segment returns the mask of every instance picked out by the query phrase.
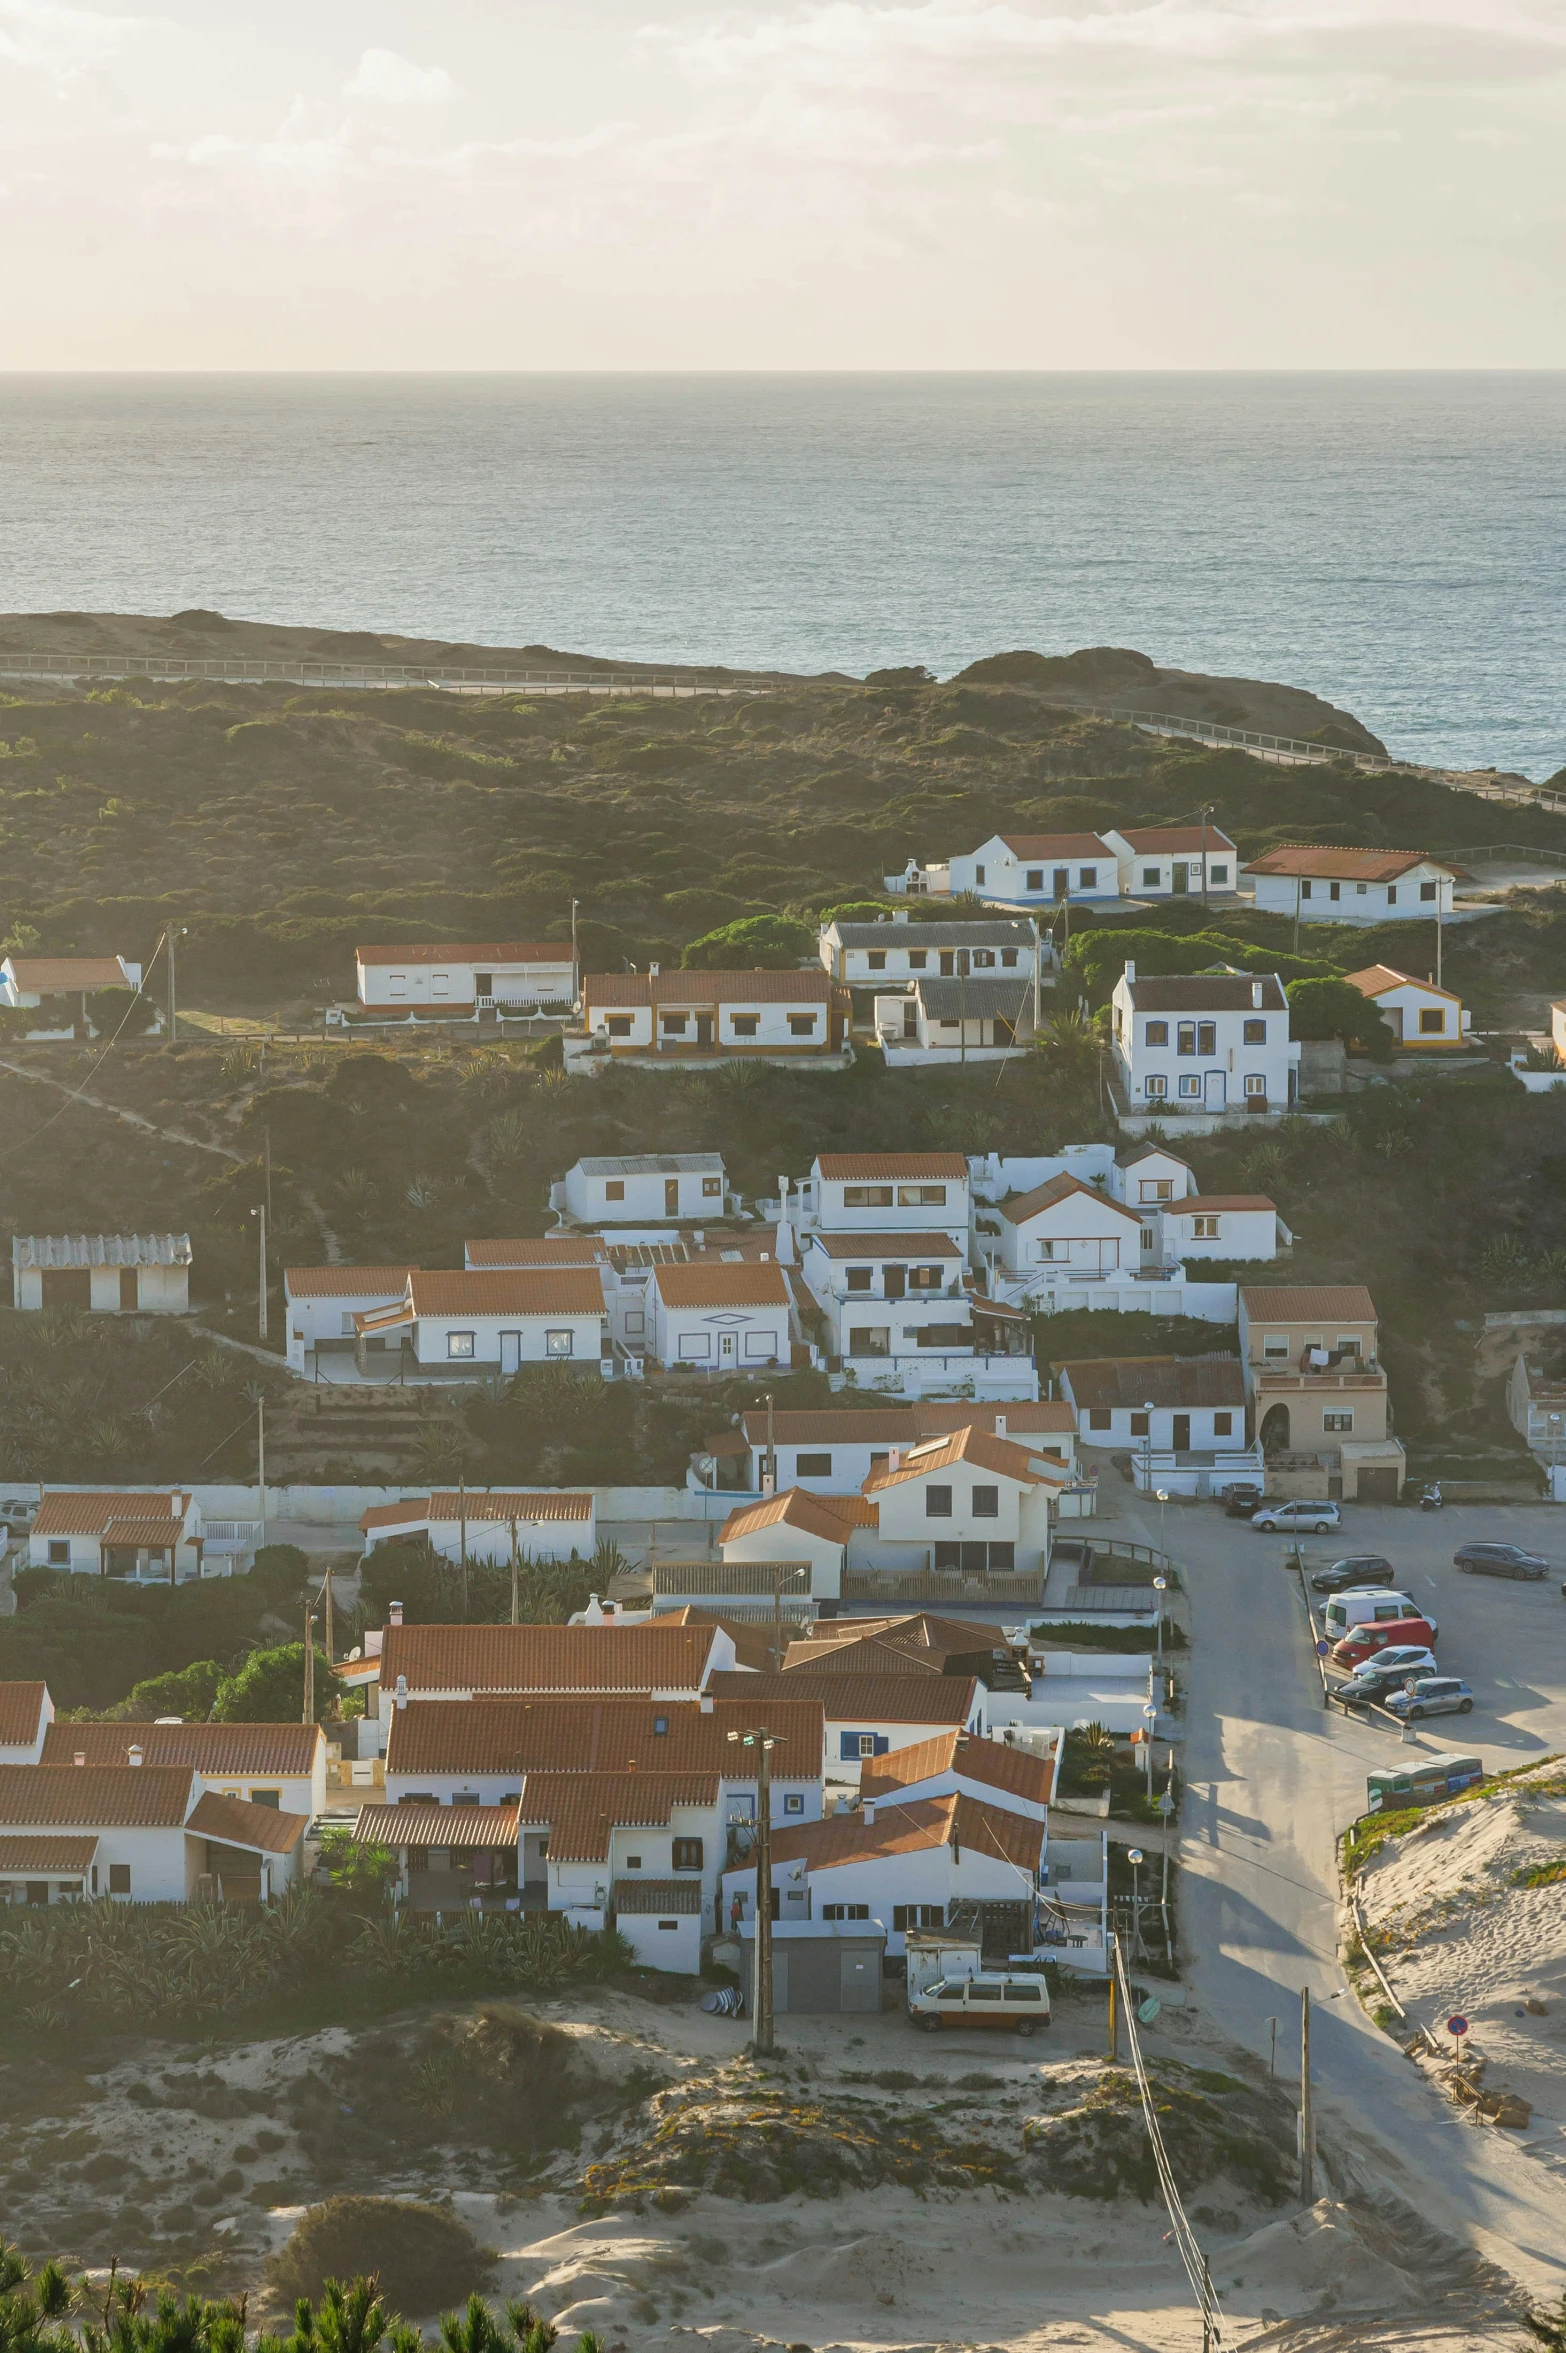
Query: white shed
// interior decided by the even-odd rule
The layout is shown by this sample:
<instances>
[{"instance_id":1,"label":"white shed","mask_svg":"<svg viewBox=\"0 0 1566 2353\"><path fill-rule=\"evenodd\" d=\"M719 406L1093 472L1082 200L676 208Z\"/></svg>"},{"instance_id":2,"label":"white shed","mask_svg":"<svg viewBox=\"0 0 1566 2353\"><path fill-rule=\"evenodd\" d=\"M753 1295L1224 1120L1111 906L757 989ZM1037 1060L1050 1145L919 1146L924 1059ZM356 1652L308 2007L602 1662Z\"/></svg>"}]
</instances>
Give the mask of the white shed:
<instances>
[{"instance_id":1,"label":"white shed","mask_svg":"<svg viewBox=\"0 0 1566 2353\"><path fill-rule=\"evenodd\" d=\"M190 1235L67 1234L40 1236L12 1235L13 1306L19 1310L74 1307L93 1312L183 1314L189 1310Z\"/></svg>"}]
</instances>

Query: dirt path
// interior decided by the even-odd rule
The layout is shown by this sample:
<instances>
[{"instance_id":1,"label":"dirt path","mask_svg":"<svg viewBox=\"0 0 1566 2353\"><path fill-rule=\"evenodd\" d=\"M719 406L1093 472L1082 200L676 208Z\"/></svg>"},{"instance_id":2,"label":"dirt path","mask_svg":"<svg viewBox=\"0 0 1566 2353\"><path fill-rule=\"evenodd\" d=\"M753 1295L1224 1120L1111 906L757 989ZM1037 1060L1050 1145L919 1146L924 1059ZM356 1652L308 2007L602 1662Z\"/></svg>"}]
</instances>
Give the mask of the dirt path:
<instances>
[{"instance_id":1,"label":"dirt path","mask_svg":"<svg viewBox=\"0 0 1566 2353\"><path fill-rule=\"evenodd\" d=\"M100 1097L0 1057L0 1069L23 1080L44 1086L65 1096L72 1101L103 1112L162 1139L217 1156L234 1163L243 1164L247 1156L235 1150L189 1135L182 1131L161 1127L143 1115L112 1103Z\"/></svg>"}]
</instances>

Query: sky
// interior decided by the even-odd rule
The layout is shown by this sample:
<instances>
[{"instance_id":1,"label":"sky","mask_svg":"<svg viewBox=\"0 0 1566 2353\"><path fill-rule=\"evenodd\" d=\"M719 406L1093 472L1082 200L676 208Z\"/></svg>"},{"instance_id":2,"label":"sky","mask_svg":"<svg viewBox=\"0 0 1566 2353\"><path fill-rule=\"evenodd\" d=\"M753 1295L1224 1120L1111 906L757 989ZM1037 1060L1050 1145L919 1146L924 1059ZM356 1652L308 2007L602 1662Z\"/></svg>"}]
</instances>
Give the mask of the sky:
<instances>
[{"instance_id":1,"label":"sky","mask_svg":"<svg viewBox=\"0 0 1566 2353\"><path fill-rule=\"evenodd\" d=\"M740 0L725 8L646 0L0 0L0 368L14 370L1530 368L1566 365L1566 0Z\"/></svg>"}]
</instances>

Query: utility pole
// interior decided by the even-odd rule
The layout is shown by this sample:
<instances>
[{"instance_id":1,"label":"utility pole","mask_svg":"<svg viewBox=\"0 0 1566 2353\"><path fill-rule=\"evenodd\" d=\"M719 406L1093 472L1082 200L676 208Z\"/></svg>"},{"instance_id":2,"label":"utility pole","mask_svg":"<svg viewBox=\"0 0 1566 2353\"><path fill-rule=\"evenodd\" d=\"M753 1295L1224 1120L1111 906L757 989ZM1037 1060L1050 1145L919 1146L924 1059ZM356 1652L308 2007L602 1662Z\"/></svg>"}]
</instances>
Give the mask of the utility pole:
<instances>
[{"instance_id":1,"label":"utility pole","mask_svg":"<svg viewBox=\"0 0 1566 2353\"><path fill-rule=\"evenodd\" d=\"M257 1399L258 1426L257 1433L258 1457L259 1534L259 1549L266 1546L266 1484L264 1410L264 1399Z\"/></svg>"},{"instance_id":2,"label":"utility pole","mask_svg":"<svg viewBox=\"0 0 1566 2353\"><path fill-rule=\"evenodd\" d=\"M1309 1989L1304 1987L1301 1996L1301 2083L1299 2121L1300 2145L1300 2198L1305 2205L1313 2205L1315 2200L1313 2119L1311 2093L1310 2053L1311 2011Z\"/></svg>"},{"instance_id":3,"label":"utility pole","mask_svg":"<svg viewBox=\"0 0 1566 2353\"><path fill-rule=\"evenodd\" d=\"M171 1042L177 1040L177 1013L175 941L176 927L171 923L166 929L164 937L167 965L166 973L168 1034Z\"/></svg>"},{"instance_id":4,"label":"utility pole","mask_svg":"<svg viewBox=\"0 0 1566 2353\"><path fill-rule=\"evenodd\" d=\"M1294 913L1293 936L1293 953L1298 954L1300 942L1302 884L1301 877L1296 875L1296 905Z\"/></svg>"},{"instance_id":5,"label":"utility pole","mask_svg":"<svg viewBox=\"0 0 1566 2353\"><path fill-rule=\"evenodd\" d=\"M511 1625L519 1624L519 1543L517 1522L514 1516L510 1519L511 1555Z\"/></svg>"},{"instance_id":6,"label":"utility pole","mask_svg":"<svg viewBox=\"0 0 1566 2353\"><path fill-rule=\"evenodd\" d=\"M1030 918L1034 950L1033 973L1033 1024L1035 1040L1039 1037L1042 1027L1042 946L1037 916Z\"/></svg>"},{"instance_id":7,"label":"utility pole","mask_svg":"<svg viewBox=\"0 0 1566 2353\"><path fill-rule=\"evenodd\" d=\"M333 1571L328 1566L323 1583L324 1609L324 1635L326 1655L329 1663L335 1662L334 1608Z\"/></svg>"},{"instance_id":8,"label":"utility pole","mask_svg":"<svg viewBox=\"0 0 1566 2353\"><path fill-rule=\"evenodd\" d=\"M269 1337L268 1313L267 1216L265 1201L253 1208L252 1215L259 1219L258 1232L258 1338L264 1343Z\"/></svg>"},{"instance_id":9,"label":"utility pole","mask_svg":"<svg viewBox=\"0 0 1566 2353\"><path fill-rule=\"evenodd\" d=\"M775 1445L775 1422L774 1395L769 1391L766 1395L766 1452L763 1491L775 1496L777 1491L777 1467Z\"/></svg>"},{"instance_id":10,"label":"utility pole","mask_svg":"<svg viewBox=\"0 0 1566 2353\"><path fill-rule=\"evenodd\" d=\"M314 1669L314 1638L315 1615L307 1600L304 1613L303 1722L308 1725L315 1720Z\"/></svg>"},{"instance_id":11,"label":"utility pole","mask_svg":"<svg viewBox=\"0 0 1566 2353\"><path fill-rule=\"evenodd\" d=\"M1108 2058L1111 2064L1118 2062L1118 2017L1116 1957L1112 1949L1110 1958L1108 2024Z\"/></svg>"},{"instance_id":12,"label":"utility pole","mask_svg":"<svg viewBox=\"0 0 1566 2353\"><path fill-rule=\"evenodd\" d=\"M265 1205L267 1217L271 1219L273 1215L272 1182L272 1156L269 1124L263 1128L264 1146L264 1165Z\"/></svg>"},{"instance_id":13,"label":"utility pole","mask_svg":"<svg viewBox=\"0 0 1566 2353\"><path fill-rule=\"evenodd\" d=\"M469 1586L465 1470L459 1470L459 1524L463 1622L469 1622Z\"/></svg>"},{"instance_id":14,"label":"utility pole","mask_svg":"<svg viewBox=\"0 0 1566 2353\"><path fill-rule=\"evenodd\" d=\"M757 2057L771 2057L774 2053L772 1894L770 1839L770 1754L780 1738L762 1725L745 1732L730 1729L726 1739L756 1751L757 1768L757 1868L754 2050Z\"/></svg>"},{"instance_id":15,"label":"utility pole","mask_svg":"<svg viewBox=\"0 0 1566 2353\"><path fill-rule=\"evenodd\" d=\"M966 1031L966 982L969 966L969 951L958 950L955 960L959 997L960 1063L965 1069L967 1044Z\"/></svg>"},{"instance_id":16,"label":"utility pole","mask_svg":"<svg viewBox=\"0 0 1566 2353\"><path fill-rule=\"evenodd\" d=\"M1443 939L1444 935L1442 902L1440 894L1441 884L1438 875L1436 889L1436 984L1439 989L1443 984Z\"/></svg>"},{"instance_id":17,"label":"utility pole","mask_svg":"<svg viewBox=\"0 0 1566 2353\"><path fill-rule=\"evenodd\" d=\"M571 933L573 988L573 999L579 991L580 985L580 976L578 942L578 919L579 899L573 898L571 902Z\"/></svg>"},{"instance_id":18,"label":"utility pole","mask_svg":"<svg viewBox=\"0 0 1566 2353\"><path fill-rule=\"evenodd\" d=\"M1201 893L1204 916L1208 913L1209 903L1207 834L1209 818L1212 814L1212 804L1204 804L1201 811Z\"/></svg>"}]
</instances>

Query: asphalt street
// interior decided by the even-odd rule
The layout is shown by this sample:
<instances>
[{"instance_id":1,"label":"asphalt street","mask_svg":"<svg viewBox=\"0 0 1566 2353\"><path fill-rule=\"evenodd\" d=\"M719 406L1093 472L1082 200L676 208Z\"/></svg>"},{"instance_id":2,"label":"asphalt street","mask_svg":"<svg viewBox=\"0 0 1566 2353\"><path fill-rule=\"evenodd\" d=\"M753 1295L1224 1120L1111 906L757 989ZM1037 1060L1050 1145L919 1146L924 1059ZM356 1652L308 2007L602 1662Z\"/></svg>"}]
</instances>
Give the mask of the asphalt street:
<instances>
[{"instance_id":1,"label":"asphalt street","mask_svg":"<svg viewBox=\"0 0 1566 2353\"><path fill-rule=\"evenodd\" d=\"M1194 1649L1187 1665L1186 1796L1181 1818L1182 1914L1188 1981L1207 2018L1236 2041L1264 2054L1277 2017L1280 2074L1298 2080L1300 1989L1312 1991L1318 2140L1349 2151L1366 2186L1384 2182L1446 2229L1468 2238L1541 2297L1566 2290L1566 2137L1556 2121L1519 2140L1459 2119L1363 2013L1339 1965L1336 1836L1364 1807L1366 1770L1414 1754L1391 1727L1324 1709L1289 1539L1260 1535L1210 1504L1170 1507L1166 1538L1189 1591ZM1346 1505L1340 1536L1304 1540L1321 1556L1376 1551L1392 1560L1405 1587L1438 1611L1440 1665L1469 1679L1480 1702L1472 1717L1433 1719L1419 1729L1417 1750L1476 1749L1488 1765L1508 1768L1566 1748L1566 1511L1450 1509L1426 1516L1404 1507ZM1450 1564L1457 1543L1480 1534L1520 1542L1564 1564L1543 1586L1461 1576ZM1123 1531L1156 1542L1158 1514L1128 1499L1118 1504Z\"/></svg>"}]
</instances>

